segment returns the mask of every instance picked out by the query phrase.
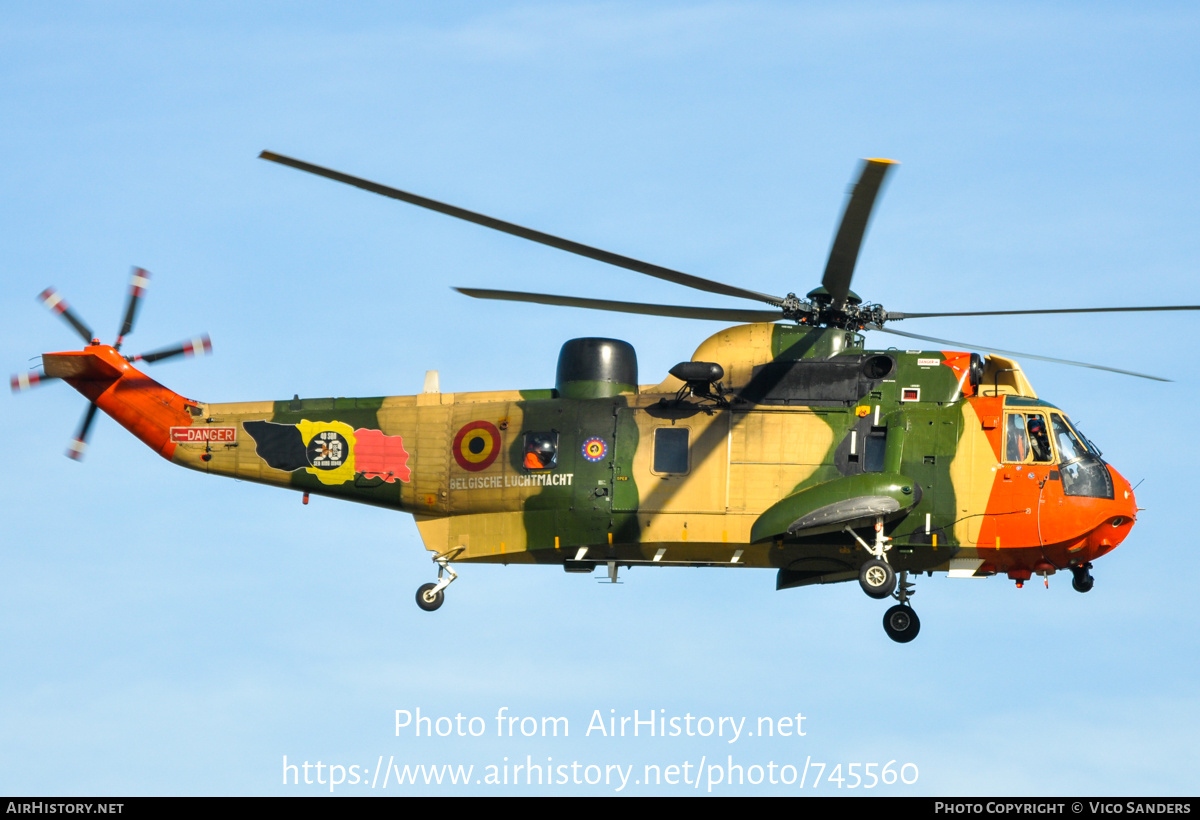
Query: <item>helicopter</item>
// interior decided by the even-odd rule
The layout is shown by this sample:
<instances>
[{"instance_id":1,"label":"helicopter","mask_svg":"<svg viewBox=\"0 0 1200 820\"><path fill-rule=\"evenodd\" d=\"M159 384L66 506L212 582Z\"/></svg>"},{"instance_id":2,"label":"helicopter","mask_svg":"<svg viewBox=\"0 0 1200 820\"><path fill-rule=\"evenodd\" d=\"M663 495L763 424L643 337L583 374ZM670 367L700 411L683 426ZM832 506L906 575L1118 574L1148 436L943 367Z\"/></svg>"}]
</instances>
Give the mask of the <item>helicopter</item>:
<instances>
[{"instance_id":1,"label":"helicopter","mask_svg":"<svg viewBox=\"0 0 1200 820\"><path fill-rule=\"evenodd\" d=\"M553 388L443 394L436 371L427 371L423 393L407 396L209 403L189 399L152 380L136 366L212 351L207 335L136 357L121 354L149 282L149 272L134 268L120 332L112 345L103 344L52 287L38 297L85 341L81 350L43 354L41 370L11 377L14 393L58 378L90 401L67 455L80 459L97 410L105 412L165 459L186 468L303 492L380 506L412 514L438 575L415 592L421 610L440 609L459 564L544 564L587 575L602 567L614 584L621 569L636 567L750 567L776 570L776 590L856 580L869 598L895 601L882 618L885 633L899 644L915 639L921 624L911 602L920 573L968 577L1005 576L1018 584L1068 570L1077 592L1093 589L1092 563L1126 539L1138 517L1133 489L1059 408L1039 398L1014 355L1165 381L1147 374L948 341L884 327L905 318L1200 309L1196 306L1118 307L900 313L863 301L849 286L877 197L895 162L864 159L843 211L820 285L803 297L766 294L640 261L265 150L261 158L585 257L701 291L765 303L766 309L692 307L457 287L467 297L736 323L712 335L654 384L640 384L636 352L628 342L607 338L575 338L561 345ZM866 349L867 329L933 343L933 350Z\"/></svg>"}]
</instances>

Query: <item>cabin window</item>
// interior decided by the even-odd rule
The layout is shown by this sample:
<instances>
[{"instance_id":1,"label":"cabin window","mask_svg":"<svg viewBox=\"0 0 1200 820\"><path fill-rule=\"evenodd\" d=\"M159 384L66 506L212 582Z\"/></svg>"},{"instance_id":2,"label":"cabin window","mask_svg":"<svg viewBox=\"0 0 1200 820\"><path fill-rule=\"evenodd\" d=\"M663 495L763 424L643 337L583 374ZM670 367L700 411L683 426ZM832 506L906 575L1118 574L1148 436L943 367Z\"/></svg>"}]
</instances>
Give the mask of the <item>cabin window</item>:
<instances>
[{"instance_id":1,"label":"cabin window","mask_svg":"<svg viewBox=\"0 0 1200 820\"><path fill-rule=\"evenodd\" d=\"M684 427L664 427L655 429L653 463L653 472L660 474L683 474L689 472L689 429Z\"/></svg>"},{"instance_id":2,"label":"cabin window","mask_svg":"<svg viewBox=\"0 0 1200 820\"><path fill-rule=\"evenodd\" d=\"M558 432L551 431L549 432L526 432L524 438L524 446L522 466L526 469L533 470L551 469L557 466L558 444Z\"/></svg>"},{"instance_id":3,"label":"cabin window","mask_svg":"<svg viewBox=\"0 0 1200 820\"><path fill-rule=\"evenodd\" d=\"M1049 463L1054 460L1045 415L1041 413L1009 413L1006 418L1006 426L1005 461L1012 463Z\"/></svg>"}]
</instances>

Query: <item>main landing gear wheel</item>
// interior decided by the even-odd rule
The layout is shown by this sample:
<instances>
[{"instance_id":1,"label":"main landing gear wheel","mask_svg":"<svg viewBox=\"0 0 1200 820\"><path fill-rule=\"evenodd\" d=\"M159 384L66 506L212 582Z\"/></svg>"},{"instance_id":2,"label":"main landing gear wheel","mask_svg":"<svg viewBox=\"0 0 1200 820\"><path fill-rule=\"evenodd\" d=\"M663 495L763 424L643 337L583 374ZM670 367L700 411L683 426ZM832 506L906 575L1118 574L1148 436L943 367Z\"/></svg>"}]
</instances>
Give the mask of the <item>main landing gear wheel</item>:
<instances>
[{"instance_id":1,"label":"main landing gear wheel","mask_svg":"<svg viewBox=\"0 0 1200 820\"><path fill-rule=\"evenodd\" d=\"M1073 580L1072 581L1072 586L1077 592L1086 593L1092 589L1094 582L1094 578L1090 573L1091 563L1087 563L1077 567L1072 567Z\"/></svg>"},{"instance_id":2,"label":"main landing gear wheel","mask_svg":"<svg viewBox=\"0 0 1200 820\"><path fill-rule=\"evenodd\" d=\"M906 643L912 641L919 634L920 624L918 616L909 606L900 604L892 607L886 612L883 621L883 626L889 638L898 643Z\"/></svg>"},{"instance_id":3,"label":"main landing gear wheel","mask_svg":"<svg viewBox=\"0 0 1200 820\"><path fill-rule=\"evenodd\" d=\"M431 557L433 561L438 567L438 583L428 583L423 585L417 590L416 599L417 604L423 611L434 611L440 608L444 601L444 591L457 577L457 573L450 567L450 562L464 551L462 546Z\"/></svg>"},{"instance_id":4,"label":"main landing gear wheel","mask_svg":"<svg viewBox=\"0 0 1200 820\"><path fill-rule=\"evenodd\" d=\"M860 584L864 592L869 596L876 599L883 599L892 595L896 586L896 576L894 571L888 563L880 559L870 559L864 563L860 569L859 578Z\"/></svg>"},{"instance_id":5,"label":"main landing gear wheel","mask_svg":"<svg viewBox=\"0 0 1200 820\"><path fill-rule=\"evenodd\" d=\"M442 590L434 591L437 586L435 583L426 583L418 588L416 595L416 603L423 611L434 611L441 607L444 601L444 593Z\"/></svg>"}]
</instances>

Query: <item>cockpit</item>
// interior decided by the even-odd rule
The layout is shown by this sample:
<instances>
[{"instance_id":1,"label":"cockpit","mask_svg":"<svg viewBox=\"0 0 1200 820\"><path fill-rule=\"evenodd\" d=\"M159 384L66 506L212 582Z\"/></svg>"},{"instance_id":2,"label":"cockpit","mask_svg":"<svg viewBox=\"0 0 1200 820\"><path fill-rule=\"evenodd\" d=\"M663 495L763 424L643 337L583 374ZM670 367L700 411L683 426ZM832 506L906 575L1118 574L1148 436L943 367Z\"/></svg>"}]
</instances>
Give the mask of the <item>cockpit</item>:
<instances>
[{"instance_id":1,"label":"cockpit","mask_svg":"<svg viewBox=\"0 0 1200 820\"><path fill-rule=\"evenodd\" d=\"M1113 499L1113 485L1110 473L1094 445L1075 430L1065 415L1058 410L1046 407L1028 408L1006 408L1004 427L1005 432L1004 461L1011 464L1058 465L1053 472L1060 472L1064 495Z\"/></svg>"}]
</instances>

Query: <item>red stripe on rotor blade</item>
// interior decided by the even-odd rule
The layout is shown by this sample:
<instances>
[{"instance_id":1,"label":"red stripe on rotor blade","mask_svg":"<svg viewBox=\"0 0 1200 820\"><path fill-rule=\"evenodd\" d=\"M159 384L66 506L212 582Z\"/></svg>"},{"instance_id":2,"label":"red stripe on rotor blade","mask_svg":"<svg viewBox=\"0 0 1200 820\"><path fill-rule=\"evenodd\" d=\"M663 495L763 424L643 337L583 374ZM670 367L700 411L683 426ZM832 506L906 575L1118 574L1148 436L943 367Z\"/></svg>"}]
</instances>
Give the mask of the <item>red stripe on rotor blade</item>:
<instances>
[{"instance_id":1,"label":"red stripe on rotor blade","mask_svg":"<svg viewBox=\"0 0 1200 820\"><path fill-rule=\"evenodd\" d=\"M45 378L43 374L36 372L31 372L24 374L19 374L13 375L10 381L11 388L13 392L18 392L30 389L38 385Z\"/></svg>"},{"instance_id":2,"label":"red stripe on rotor blade","mask_svg":"<svg viewBox=\"0 0 1200 820\"><path fill-rule=\"evenodd\" d=\"M138 268L134 268L131 278L130 285L130 294L140 298L144 293L150 277L150 273L144 269Z\"/></svg>"},{"instance_id":3,"label":"red stripe on rotor blade","mask_svg":"<svg viewBox=\"0 0 1200 820\"><path fill-rule=\"evenodd\" d=\"M60 314L67 310L68 306L64 299L60 296L54 288L50 287L39 294L39 298L48 309Z\"/></svg>"}]
</instances>

